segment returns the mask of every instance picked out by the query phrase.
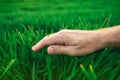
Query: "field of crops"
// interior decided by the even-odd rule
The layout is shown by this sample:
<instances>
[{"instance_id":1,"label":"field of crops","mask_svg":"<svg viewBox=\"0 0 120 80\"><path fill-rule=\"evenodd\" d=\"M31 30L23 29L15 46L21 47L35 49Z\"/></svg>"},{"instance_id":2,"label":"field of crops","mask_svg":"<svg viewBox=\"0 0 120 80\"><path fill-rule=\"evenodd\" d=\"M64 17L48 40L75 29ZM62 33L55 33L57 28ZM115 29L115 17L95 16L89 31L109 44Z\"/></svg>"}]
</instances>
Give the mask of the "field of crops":
<instances>
[{"instance_id":1,"label":"field of crops","mask_svg":"<svg viewBox=\"0 0 120 80\"><path fill-rule=\"evenodd\" d=\"M112 48L108 47L106 48L89 55L76 57L72 57L65 55L50 55L46 52L47 47L44 48L38 52L33 52L31 49L32 46L40 40L46 35L56 32L62 29L72 29L93 30L116 25L120 24L120 0L85 0L31 0L0 0L0 80L120 80L120 49L118 48Z\"/></svg>"}]
</instances>

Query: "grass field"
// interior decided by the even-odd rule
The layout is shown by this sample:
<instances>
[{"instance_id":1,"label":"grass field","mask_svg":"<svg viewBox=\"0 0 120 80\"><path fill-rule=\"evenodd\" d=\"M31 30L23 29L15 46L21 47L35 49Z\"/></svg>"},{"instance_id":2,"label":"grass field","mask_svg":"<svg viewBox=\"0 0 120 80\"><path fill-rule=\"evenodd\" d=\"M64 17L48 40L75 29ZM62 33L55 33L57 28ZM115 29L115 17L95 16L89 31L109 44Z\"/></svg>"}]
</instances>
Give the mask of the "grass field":
<instances>
[{"instance_id":1,"label":"grass field","mask_svg":"<svg viewBox=\"0 0 120 80\"><path fill-rule=\"evenodd\" d=\"M100 1L94 0L59 0L0 0L0 80L120 80L120 49L116 48L110 48L108 47L102 50L95 52L94 53L89 55L76 57L72 57L65 55L49 55L46 51L47 46L40 51L35 53L31 49L32 46L46 35L53 33L65 28L66 29L76 29L93 30L116 25L120 24L120 0L98 0Z\"/></svg>"}]
</instances>

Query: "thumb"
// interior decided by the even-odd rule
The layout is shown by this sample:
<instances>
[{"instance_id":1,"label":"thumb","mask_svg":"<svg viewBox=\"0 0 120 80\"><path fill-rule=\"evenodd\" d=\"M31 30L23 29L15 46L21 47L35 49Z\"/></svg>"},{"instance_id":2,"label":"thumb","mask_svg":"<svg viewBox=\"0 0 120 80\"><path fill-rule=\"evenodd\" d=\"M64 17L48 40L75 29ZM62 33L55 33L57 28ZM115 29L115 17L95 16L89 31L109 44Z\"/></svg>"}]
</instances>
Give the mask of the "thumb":
<instances>
[{"instance_id":1,"label":"thumb","mask_svg":"<svg viewBox=\"0 0 120 80\"><path fill-rule=\"evenodd\" d=\"M48 51L49 54L69 54L69 52L71 49L71 47L70 46L58 45L52 45L50 46L49 46L47 51Z\"/></svg>"}]
</instances>

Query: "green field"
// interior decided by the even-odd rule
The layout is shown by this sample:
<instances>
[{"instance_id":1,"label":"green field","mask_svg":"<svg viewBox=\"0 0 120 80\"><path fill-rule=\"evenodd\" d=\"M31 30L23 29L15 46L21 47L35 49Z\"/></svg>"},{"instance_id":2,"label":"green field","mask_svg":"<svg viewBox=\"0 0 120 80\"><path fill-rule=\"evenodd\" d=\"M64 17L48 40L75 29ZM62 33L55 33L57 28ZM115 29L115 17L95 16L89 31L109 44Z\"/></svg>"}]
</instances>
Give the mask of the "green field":
<instances>
[{"instance_id":1,"label":"green field","mask_svg":"<svg viewBox=\"0 0 120 80\"><path fill-rule=\"evenodd\" d=\"M32 46L40 40L46 35L56 32L62 29L74 29L91 30L98 29L111 26L118 25L120 24L120 0L68 0L32 0L0 0L0 80L120 80L120 49L118 48L112 48L108 47L106 48L89 55L76 57L72 57L65 55L48 55L47 50L46 52L47 47L44 48L38 52L33 52L31 49Z\"/></svg>"}]
</instances>

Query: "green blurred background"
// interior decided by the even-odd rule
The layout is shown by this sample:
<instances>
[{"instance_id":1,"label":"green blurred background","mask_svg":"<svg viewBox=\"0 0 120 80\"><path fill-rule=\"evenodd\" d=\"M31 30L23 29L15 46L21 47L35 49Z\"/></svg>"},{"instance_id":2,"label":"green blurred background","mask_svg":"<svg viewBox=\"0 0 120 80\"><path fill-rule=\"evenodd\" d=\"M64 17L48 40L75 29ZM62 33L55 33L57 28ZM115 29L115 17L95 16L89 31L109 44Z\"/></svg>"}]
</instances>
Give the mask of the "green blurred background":
<instances>
[{"instance_id":1,"label":"green blurred background","mask_svg":"<svg viewBox=\"0 0 120 80\"><path fill-rule=\"evenodd\" d=\"M120 75L119 77L120 71L120 50L115 48L106 48L89 55L85 56L77 57L72 57L64 55L48 55L45 48L40 51L36 53L32 52L31 47L37 42L45 36L51 33L56 32L62 29L80 29L89 30L98 29L106 27L109 27L120 24L120 0L66 0L0 0L0 80L120 80ZM93 68L93 71L89 70L89 65L91 64ZM84 67L80 67L80 64L84 65L82 66Z\"/></svg>"},{"instance_id":2,"label":"green blurred background","mask_svg":"<svg viewBox=\"0 0 120 80\"><path fill-rule=\"evenodd\" d=\"M42 26L40 25L44 25L42 27L48 26L46 24L50 25L51 26L50 29L55 23L55 27L57 23L57 28L62 26L61 25L63 24L70 27L71 26L70 23L73 24L75 24L75 26L78 26L79 22L82 21L81 24L85 24L80 26L83 26L89 24L89 23L96 24L101 27L101 23L103 23L104 22L106 18L110 18L110 23L108 24L110 25L106 24L103 26L107 26L118 25L120 22L120 12L119 8L120 2L119 0L109 0L111 1L103 0L99 1L91 0L67 0L69 1L63 0L1 0L0 3L0 20L2 21L0 24L1 27L6 26L3 28L8 30L9 29L7 25L9 25L9 27L13 27L13 29L15 25L17 27L21 25L21 24L28 25L32 25L36 27L36 28ZM47 21L46 23L46 18L48 18Z\"/></svg>"}]
</instances>

